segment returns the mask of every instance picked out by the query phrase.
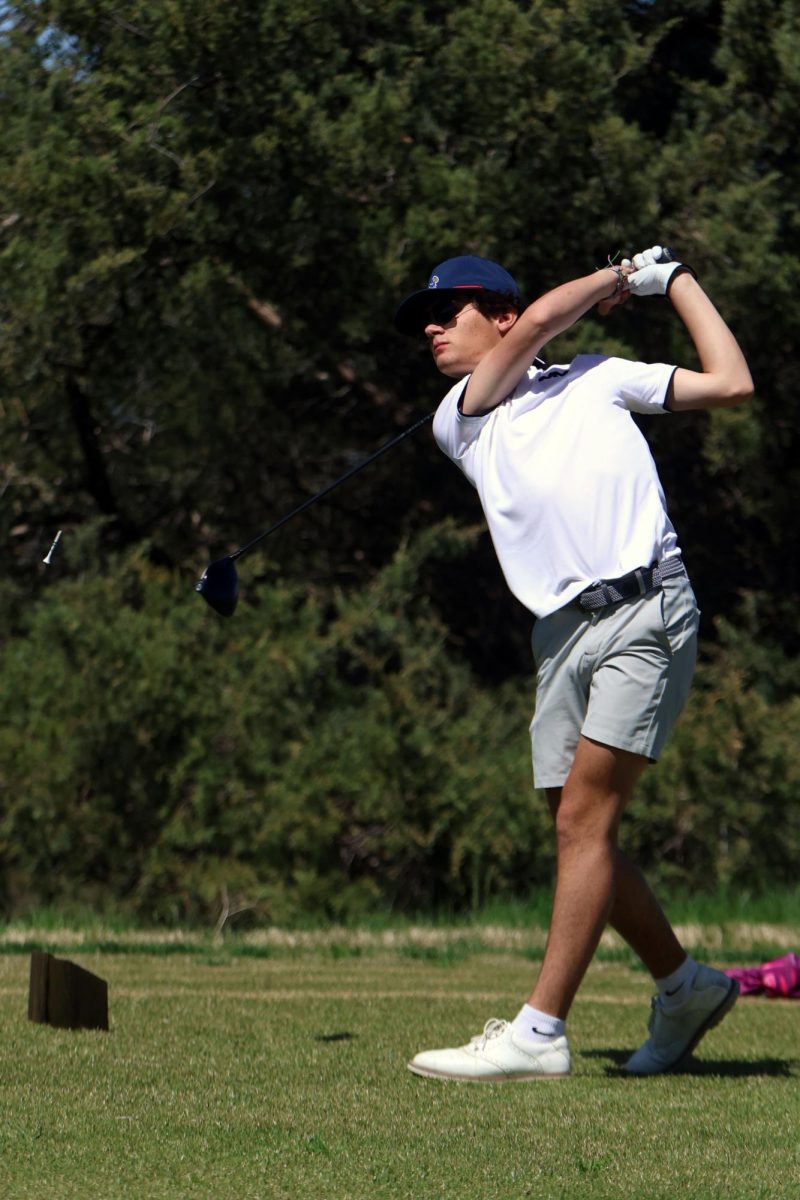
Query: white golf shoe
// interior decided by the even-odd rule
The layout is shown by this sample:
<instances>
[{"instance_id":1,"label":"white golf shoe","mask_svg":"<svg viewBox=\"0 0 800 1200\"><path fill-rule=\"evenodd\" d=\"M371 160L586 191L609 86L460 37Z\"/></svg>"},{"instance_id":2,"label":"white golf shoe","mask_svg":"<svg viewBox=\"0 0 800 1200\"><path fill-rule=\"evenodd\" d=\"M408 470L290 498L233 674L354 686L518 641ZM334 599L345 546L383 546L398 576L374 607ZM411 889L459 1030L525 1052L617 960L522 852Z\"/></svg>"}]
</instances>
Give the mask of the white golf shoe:
<instances>
[{"instance_id":1,"label":"white golf shoe","mask_svg":"<svg viewBox=\"0 0 800 1200\"><path fill-rule=\"evenodd\" d=\"M570 1072L570 1055L567 1039L563 1036L539 1043L516 1037L509 1022L493 1018L487 1021L482 1034L472 1038L469 1043L461 1047L427 1051L416 1055L408 1065L409 1070L421 1076L471 1082L518 1082L568 1076Z\"/></svg>"},{"instance_id":2,"label":"white golf shoe","mask_svg":"<svg viewBox=\"0 0 800 1200\"><path fill-rule=\"evenodd\" d=\"M653 998L649 1025L650 1037L626 1062L624 1069L633 1075L650 1075L668 1071L679 1065L691 1052L706 1032L719 1023L735 1004L739 991L739 984L721 972L700 964L690 994L684 1003L673 1009L666 1009L658 996Z\"/></svg>"}]
</instances>

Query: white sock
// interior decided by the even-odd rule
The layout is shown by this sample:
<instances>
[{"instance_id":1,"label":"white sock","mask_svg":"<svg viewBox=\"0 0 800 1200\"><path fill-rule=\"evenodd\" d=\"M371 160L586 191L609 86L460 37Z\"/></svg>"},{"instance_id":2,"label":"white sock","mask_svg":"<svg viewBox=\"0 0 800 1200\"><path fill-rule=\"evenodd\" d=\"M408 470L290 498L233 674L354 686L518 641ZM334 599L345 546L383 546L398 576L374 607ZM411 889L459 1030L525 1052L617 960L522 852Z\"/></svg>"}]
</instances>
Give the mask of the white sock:
<instances>
[{"instance_id":1,"label":"white sock","mask_svg":"<svg viewBox=\"0 0 800 1200\"><path fill-rule=\"evenodd\" d=\"M520 1010L512 1023L512 1027L516 1035L527 1040L537 1042L546 1042L565 1034L565 1021L561 1019L540 1011L526 1003Z\"/></svg>"},{"instance_id":2,"label":"white sock","mask_svg":"<svg viewBox=\"0 0 800 1200\"><path fill-rule=\"evenodd\" d=\"M688 954L682 964L670 975L662 979L655 979L661 1001L663 1006L667 1009L679 1007L688 997L691 992L693 983L698 970L698 963Z\"/></svg>"}]
</instances>

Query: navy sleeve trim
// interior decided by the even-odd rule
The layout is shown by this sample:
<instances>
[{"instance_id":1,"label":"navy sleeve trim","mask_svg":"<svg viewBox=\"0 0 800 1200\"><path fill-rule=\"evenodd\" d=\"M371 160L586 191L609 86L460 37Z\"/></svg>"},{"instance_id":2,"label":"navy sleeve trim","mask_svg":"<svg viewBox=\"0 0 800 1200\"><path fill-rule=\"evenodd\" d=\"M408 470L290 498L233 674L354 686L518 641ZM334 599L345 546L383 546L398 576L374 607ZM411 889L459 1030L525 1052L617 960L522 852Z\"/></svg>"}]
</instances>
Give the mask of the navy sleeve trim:
<instances>
[{"instance_id":1,"label":"navy sleeve trim","mask_svg":"<svg viewBox=\"0 0 800 1200\"><path fill-rule=\"evenodd\" d=\"M674 378L678 368L676 366L672 372L669 379L666 390L663 405L665 412L673 412L673 410L670 403L673 397Z\"/></svg>"},{"instance_id":2,"label":"navy sleeve trim","mask_svg":"<svg viewBox=\"0 0 800 1200\"><path fill-rule=\"evenodd\" d=\"M501 401L496 405L491 408L478 413L465 413L463 410L463 404L469 383L469 378L468 378L457 402L457 410L460 416L465 420L482 419L489 415L504 401Z\"/></svg>"},{"instance_id":3,"label":"navy sleeve trim","mask_svg":"<svg viewBox=\"0 0 800 1200\"><path fill-rule=\"evenodd\" d=\"M465 382L457 401L457 410L460 415L468 417L475 414L463 414L463 403L469 382L469 377Z\"/></svg>"},{"instance_id":4,"label":"navy sleeve trim","mask_svg":"<svg viewBox=\"0 0 800 1200\"><path fill-rule=\"evenodd\" d=\"M508 397L489 408L479 413L464 413L463 408L463 404L471 376L471 374L467 379L459 397L457 404L457 410L460 415L466 419L484 417L488 415L503 404ZM546 363L541 359L535 356L532 365L539 369L547 370L549 375L551 369L548 370ZM563 370L559 370L555 373L562 374L566 373L567 369Z\"/></svg>"}]
</instances>

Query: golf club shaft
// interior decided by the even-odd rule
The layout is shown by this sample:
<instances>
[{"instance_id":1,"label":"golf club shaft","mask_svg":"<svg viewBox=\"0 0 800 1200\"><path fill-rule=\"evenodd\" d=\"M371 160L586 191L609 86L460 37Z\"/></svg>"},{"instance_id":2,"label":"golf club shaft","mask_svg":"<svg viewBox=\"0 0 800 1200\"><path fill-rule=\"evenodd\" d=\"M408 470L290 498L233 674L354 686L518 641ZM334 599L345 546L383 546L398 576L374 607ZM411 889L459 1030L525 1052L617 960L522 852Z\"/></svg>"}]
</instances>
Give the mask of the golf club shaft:
<instances>
[{"instance_id":1,"label":"golf club shaft","mask_svg":"<svg viewBox=\"0 0 800 1200\"><path fill-rule=\"evenodd\" d=\"M431 411L397 436L382 446L367 458L357 464L339 478L308 499L280 519L268 529L231 554L230 558L234 560L244 555L265 539L301 513L355 475L385 453L432 420L434 414Z\"/></svg>"}]
</instances>

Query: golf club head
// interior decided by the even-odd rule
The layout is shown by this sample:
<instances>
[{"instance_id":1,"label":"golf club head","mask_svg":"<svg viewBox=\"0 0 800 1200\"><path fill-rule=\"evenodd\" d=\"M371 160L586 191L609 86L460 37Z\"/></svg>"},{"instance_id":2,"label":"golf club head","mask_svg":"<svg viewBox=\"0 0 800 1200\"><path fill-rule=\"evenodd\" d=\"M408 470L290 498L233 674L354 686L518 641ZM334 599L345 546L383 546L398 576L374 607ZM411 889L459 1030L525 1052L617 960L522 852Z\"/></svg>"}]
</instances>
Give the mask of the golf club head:
<instances>
[{"instance_id":1,"label":"golf club head","mask_svg":"<svg viewBox=\"0 0 800 1200\"><path fill-rule=\"evenodd\" d=\"M212 563L207 567L199 581L195 584L195 589L218 614L227 617L234 613L237 603L239 591L239 581L237 572L232 558L229 556Z\"/></svg>"}]
</instances>

